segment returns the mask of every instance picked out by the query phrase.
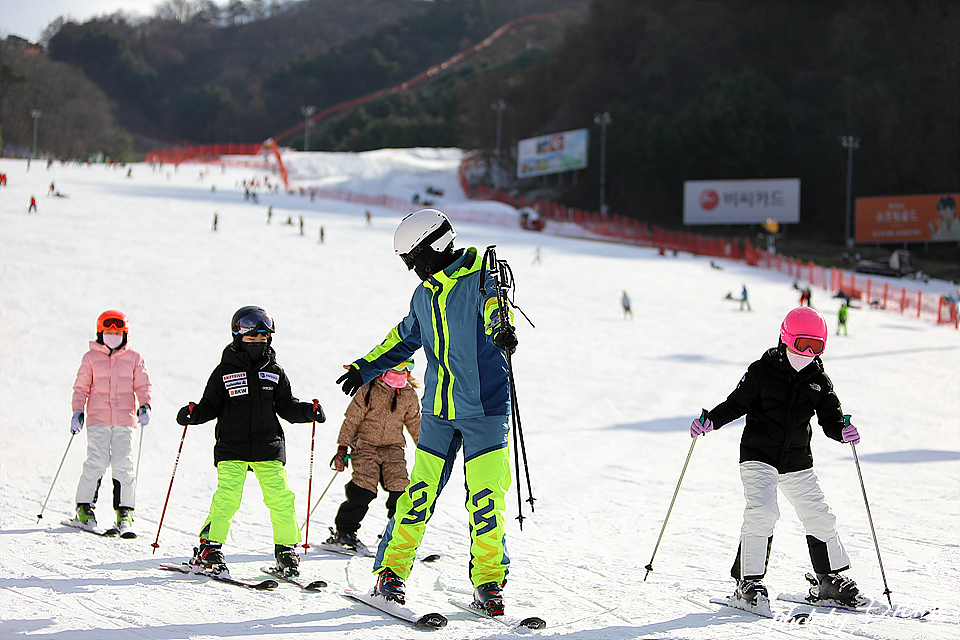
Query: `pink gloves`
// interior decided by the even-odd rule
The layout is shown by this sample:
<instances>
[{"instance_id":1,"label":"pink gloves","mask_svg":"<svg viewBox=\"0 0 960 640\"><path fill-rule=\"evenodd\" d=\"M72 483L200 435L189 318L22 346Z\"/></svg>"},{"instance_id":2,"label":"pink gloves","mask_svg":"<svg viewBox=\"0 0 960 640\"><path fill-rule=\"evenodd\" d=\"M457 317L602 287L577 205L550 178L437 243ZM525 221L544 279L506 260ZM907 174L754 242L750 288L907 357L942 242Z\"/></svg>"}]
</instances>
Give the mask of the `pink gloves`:
<instances>
[{"instance_id":1,"label":"pink gloves","mask_svg":"<svg viewBox=\"0 0 960 640\"><path fill-rule=\"evenodd\" d=\"M692 421L690 428L691 439L704 434L714 429L714 426L711 420L707 416L707 411L703 410L699 418Z\"/></svg>"},{"instance_id":2,"label":"pink gloves","mask_svg":"<svg viewBox=\"0 0 960 640\"><path fill-rule=\"evenodd\" d=\"M841 433L843 441L845 443L859 444L860 440L857 428L851 424L847 424L843 429Z\"/></svg>"}]
</instances>

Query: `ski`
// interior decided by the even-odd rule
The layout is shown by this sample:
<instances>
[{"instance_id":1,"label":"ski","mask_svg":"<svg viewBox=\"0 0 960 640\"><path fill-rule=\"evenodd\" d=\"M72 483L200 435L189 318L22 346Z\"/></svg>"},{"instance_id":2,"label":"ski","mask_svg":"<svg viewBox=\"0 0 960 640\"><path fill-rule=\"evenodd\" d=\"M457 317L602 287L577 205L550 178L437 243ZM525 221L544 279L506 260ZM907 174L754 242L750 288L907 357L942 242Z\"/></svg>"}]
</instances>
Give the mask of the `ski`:
<instances>
[{"instance_id":1,"label":"ski","mask_svg":"<svg viewBox=\"0 0 960 640\"><path fill-rule=\"evenodd\" d=\"M75 519L61 521L61 524L67 526L91 533L95 535L104 536L108 534L106 532L98 527L89 525L81 522Z\"/></svg>"},{"instance_id":2,"label":"ski","mask_svg":"<svg viewBox=\"0 0 960 640\"><path fill-rule=\"evenodd\" d=\"M117 537L125 539L136 539L138 534L130 529L121 530L117 525L113 525L101 534L107 537Z\"/></svg>"},{"instance_id":3,"label":"ski","mask_svg":"<svg viewBox=\"0 0 960 640\"><path fill-rule=\"evenodd\" d=\"M710 598L709 602L773 620L790 623L803 624L810 618L811 611L807 610L803 610L799 611L795 608L787 612L781 612L772 610L768 601L765 597L759 601L757 605L752 605L740 599L733 596L728 596L724 597Z\"/></svg>"},{"instance_id":4,"label":"ski","mask_svg":"<svg viewBox=\"0 0 960 640\"><path fill-rule=\"evenodd\" d=\"M274 568L261 568L262 572L275 578L297 586L306 591L316 592L328 586L324 580L316 580L309 583L300 582L295 576L288 576Z\"/></svg>"},{"instance_id":5,"label":"ski","mask_svg":"<svg viewBox=\"0 0 960 640\"><path fill-rule=\"evenodd\" d=\"M260 591L273 590L279 586L278 582L274 580L265 580L258 583L254 582L248 582L234 579L227 574L218 574L203 570L198 567L184 563L178 565L170 564L161 564L160 568L164 570L173 571L177 571L185 574L202 576L225 583Z\"/></svg>"},{"instance_id":6,"label":"ski","mask_svg":"<svg viewBox=\"0 0 960 640\"><path fill-rule=\"evenodd\" d=\"M546 627L546 623L541 617L533 616L523 618L508 616L492 616L472 604L452 598L450 598L449 603L463 610L482 618L492 620L512 629L526 628L536 630L542 629Z\"/></svg>"},{"instance_id":7,"label":"ski","mask_svg":"<svg viewBox=\"0 0 960 640\"><path fill-rule=\"evenodd\" d=\"M364 545L360 544L356 549L346 546L338 544L325 542L315 546L318 548L330 552L348 556L373 557L377 554Z\"/></svg>"},{"instance_id":8,"label":"ski","mask_svg":"<svg viewBox=\"0 0 960 640\"><path fill-rule=\"evenodd\" d=\"M382 597L347 589L343 592L343 596L362 603L380 612L409 624L419 629L436 630L446 626L448 621L446 617L438 613L419 614L403 605L389 601Z\"/></svg>"},{"instance_id":9,"label":"ski","mask_svg":"<svg viewBox=\"0 0 960 640\"><path fill-rule=\"evenodd\" d=\"M897 606L891 609L888 605L874 599L862 598L862 603L854 607L832 599L817 599L810 595L782 593L776 599L783 601L798 604L804 604L833 612L845 612L893 617L905 619L923 619L935 609L916 608Z\"/></svg>"}]
</instances>

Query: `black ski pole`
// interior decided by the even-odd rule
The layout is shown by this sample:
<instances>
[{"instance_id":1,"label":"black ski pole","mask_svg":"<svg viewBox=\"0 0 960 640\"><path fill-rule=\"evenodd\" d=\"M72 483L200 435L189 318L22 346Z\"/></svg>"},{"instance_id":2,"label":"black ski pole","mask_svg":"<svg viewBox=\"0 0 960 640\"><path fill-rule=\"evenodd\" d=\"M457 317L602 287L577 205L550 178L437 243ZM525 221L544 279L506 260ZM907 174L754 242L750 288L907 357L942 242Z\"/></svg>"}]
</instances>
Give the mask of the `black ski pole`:
<instances>
[{"instance_id":1,"label":"black ski pole","mask_svg":"<svg viewBox=\"0 0 960 640\"><path fill-rule=\"evenodd\" d=\"M675 490L666 515L657 541L649 563L645 566L646 572L644 577L645 582L650 572L653 571L653 562L663 536L668 520L670 516L684 476L698 438L693 438ZM707 411L703 408L700 418L702 424L706 419Z\"/></svg>"},{"instance_id":2,"label":"black ski pole","mask_svg":"<svg viewBox=\"0 0 960 640\"><path fill-rule=\"evenodd\" d=\"M886 578L874 525L862 475L855 444L850 442L851 447L860 484L864 500L870 528L878 559L879 568L885 589L883 593L887 598L892 611L893 608L891 594ZM850 419L850 415L844 415L844 422L845 426L849 425Z\"/></svg>"},{"instance_id":3,"label":"black ski pole","mask_svg":"<svg viewBox=\"0 0 960 640\"><path fill-rule=\"evenodd\" d=\"M40 512L37 517L39 523L43 516L43 512L45 508L59 475L68 452L76 433L71 433L71 436L55 475L50 488L41 508Z\"/></svg>"}]
</instances>

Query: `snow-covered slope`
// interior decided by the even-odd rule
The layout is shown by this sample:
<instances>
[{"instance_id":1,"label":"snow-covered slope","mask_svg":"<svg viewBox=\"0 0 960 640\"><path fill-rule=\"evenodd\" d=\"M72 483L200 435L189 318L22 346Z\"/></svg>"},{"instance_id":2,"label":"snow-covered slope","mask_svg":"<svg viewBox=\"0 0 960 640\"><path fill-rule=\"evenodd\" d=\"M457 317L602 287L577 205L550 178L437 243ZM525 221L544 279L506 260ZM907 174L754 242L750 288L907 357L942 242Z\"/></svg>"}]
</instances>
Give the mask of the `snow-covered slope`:
<instances>
[{"instance_id":1,"label":"snow-covered slope","mask_svg":"<svg viewBox=\"0 0 960 640\"><path fill-rule=\"evenodd\" d=\"M334 383L344 364L367 352L404 314L417 280L392 253L391 238L401 213L372 208L372 226L365 226L363 205L282 194L261 196L258 205L245 202L238 182L260 174L251 169L195 166L118 169L34 164L3 159L8 182L0 196L0 636L82 640L213 638L333 638L390 640L422 634L338 596L341 589L370 587L372 559L347 559L311 549L301 566L305 577L329 582L326 593L305 594L288 584L263 594L157 570L158 563L187 559L215 488L212 424L188 428L156 553L152 548L183 431L174 421L178 408L198 397L229 336L229 318L240 305L259 304L273 313L279 326L274 345L300 399L318 398L330 419L316 430L313 494L316 498L334 474L327 467L347 400ZM960 418L960 344L955 330L876 310L852 310L849 337L831 337L824 361L841 399L863 436L858 453L894 604L939 607L925 622L847 615L817 617L801 628L720 609L707 601L733 589L728 574L740 526L742 498L737 466L738 425L699 439L649 576L642 580L690 445L688 422L732 391L747 365L776 341L779 322L798 299L789 279L775 273L688 256L660 257L652 250L564 239L504 227L461 224L459 245L494 245L516 272L516 300L537 326L520 325L515 370L536 508L520 529L512 519L507 537L512 561L506 596L509 611L535 610L550 624L538 637L588 640L647 638L956 638L960 616ZM86 442L83 433L68 447L71 385L100 311L121 308L132 319L131 345L143 353L154 384L153 421L143 432L135 540L102 539L57 524L71 513ZM438 206L465 204L455 184L455 153L441 150L330 154L291 160L299 184L409 197L429 185L446 191ZM421 550L442 555L438 562L416 565L407 588L412 606L446 612L452 621L436 638L512 638L516 633L452 608L446 598L466 596L468 540L460 477L454 477L441 497ZM851 450L815 433L816 467L854 563L851 574L867 594L884 591ZM252 477L225 550L234 577L254 579L272 558L269 518ZM767 582L772 593L802 591L808 565L803 530L783 499ZM286 427L290 476L301 521L305 515L311 440L310 424ZM345 473L337 479L311 520L309 542L320 543L341 499ZM373 545L386 519L381 494L364 523L360 538ZM838 303L823 292L813 299L834 327ZM749 288L753 312L742 312L724 295ZM618 304L623 289L633 297L635 319L624 320ZM36 519L66 449L63 466L39 525ZM31 193L38 199L39 213L26 214ZM101 496L100 518L109 517L109 498ZM51 181L65 198L45 197ZM516 495L510 493L508 516L516 517Z\"/></svg>"}]
</instances>

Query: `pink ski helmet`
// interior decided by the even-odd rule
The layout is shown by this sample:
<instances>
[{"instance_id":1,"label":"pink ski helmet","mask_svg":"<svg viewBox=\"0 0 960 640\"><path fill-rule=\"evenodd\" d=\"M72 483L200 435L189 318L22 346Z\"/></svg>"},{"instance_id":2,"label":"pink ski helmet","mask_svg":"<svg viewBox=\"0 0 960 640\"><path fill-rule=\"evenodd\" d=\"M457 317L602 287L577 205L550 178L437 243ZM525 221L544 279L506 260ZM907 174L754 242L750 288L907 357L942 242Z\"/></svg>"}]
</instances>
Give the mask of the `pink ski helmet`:
<instances>
[{"instance_id":1,"label":"pink ski helmet","mask_svg":"<svg viewBox=\"0 0 960 640\"><path fill-rule=\"evenodd\" d=\"M811 307L799 307L790 311L786 316L781 326L780 335L781 341L796 352L814 356L821 355L825 349L828 333L826 322L820 313Z\"/></svg>"}]
</instances>

